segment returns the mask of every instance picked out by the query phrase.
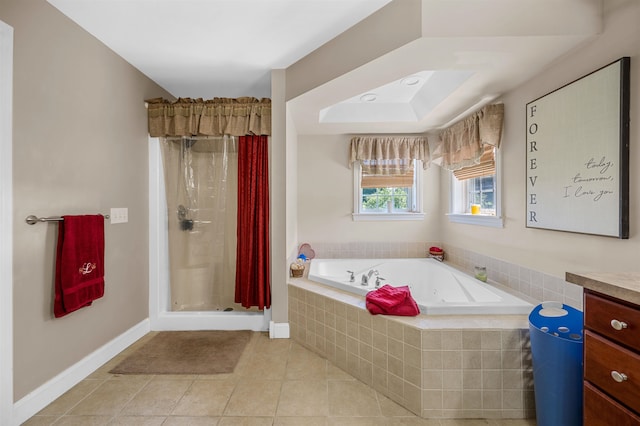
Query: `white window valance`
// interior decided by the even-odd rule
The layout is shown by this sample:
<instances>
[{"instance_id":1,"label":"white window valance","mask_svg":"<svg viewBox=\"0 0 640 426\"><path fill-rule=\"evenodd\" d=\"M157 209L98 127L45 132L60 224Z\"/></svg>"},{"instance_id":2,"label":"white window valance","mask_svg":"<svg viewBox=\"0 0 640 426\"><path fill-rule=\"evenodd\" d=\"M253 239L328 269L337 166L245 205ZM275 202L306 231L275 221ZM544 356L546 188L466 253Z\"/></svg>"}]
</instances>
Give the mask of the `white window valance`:
<instances>
[{"instance_id":1,"label":"white window valance","mask_svg":"<svg viewBox=\"0 0 640 426\"><path fill-rule=\"evenodd\" d=\"M361 161L363 173L370 175L396 175L407 174L411 169L414 160L422 161L423 169L427 169L430 163L428 143L427 138L422 136L408 137L378 136L359 136L351 138L349 165L350 169L355 161Z\"/></svg>"},{"instance_id":2,"label":"white window valance","mask_svg":"<svg viewBox=\"0 0 640 426\"><path fill-rule=\"evenodd\" d=\"M504 109L504 104L493 104L487 106L440 132L440 142L433 159L441 159L441 166L448 170L455 170L479 164L485 149L485 145L489 145L497 149L500 145L503 125Z\"/></svg>"}]
</instances>

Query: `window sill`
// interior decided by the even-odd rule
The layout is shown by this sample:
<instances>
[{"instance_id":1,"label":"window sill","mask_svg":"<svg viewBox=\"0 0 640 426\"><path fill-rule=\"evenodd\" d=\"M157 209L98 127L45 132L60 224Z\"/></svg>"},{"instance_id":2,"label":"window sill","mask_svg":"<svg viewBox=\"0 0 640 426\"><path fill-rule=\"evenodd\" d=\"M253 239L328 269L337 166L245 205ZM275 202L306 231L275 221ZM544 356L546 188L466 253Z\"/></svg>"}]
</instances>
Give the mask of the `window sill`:
<instances>
[{"instance_id":1,"label":"window sill","mask_svg":"<svg viewBox=\"0 0 640 426\"><path fill-rule=\"evenodd\" d=\"M426 214L422 213L352 213L353 221L417 221L424 220Z\"/></svg>"},{"instance_id":2,"label":"window sill","mask_svg":"<svg viewBox=\"0 0 640 426\"><path fill-rule=\"evenodd\" d=\"M475 215L469 214L456 214L452 213L447 215L450 222L468 224L490 227L499 228L503 228L503 219L500 217L489 215L485 215L479 214Z\"/></svg>"}]
</instances>

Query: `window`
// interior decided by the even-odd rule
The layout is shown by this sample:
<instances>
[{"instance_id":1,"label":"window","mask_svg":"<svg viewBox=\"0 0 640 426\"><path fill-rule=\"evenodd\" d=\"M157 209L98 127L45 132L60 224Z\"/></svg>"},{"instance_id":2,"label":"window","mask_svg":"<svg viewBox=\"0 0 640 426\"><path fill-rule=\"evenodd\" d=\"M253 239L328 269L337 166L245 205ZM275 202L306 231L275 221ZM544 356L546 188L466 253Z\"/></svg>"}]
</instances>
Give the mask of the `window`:
<instances>
[{"instance_id":1,"label":"window","mask_svg":"<svg viewBox=\"0 0 640 426\"><path fill-rule=\"evenodd\" d=\"M451 202L449 220L455 222L488 226L502 227L502 223L499 200L500 178L498 163L499 153L493 146L489 146L484 150L479 164L457 170L451 173Z\"/></svg>"},{"instance_id":2,"label":"window","mask_svg":"<svg viewBox=\"0 0 640 426\"><path fill-rule=\"evenodd\" d=\"M367 167L363 167L363 161L356 162L354 169L354 211L353 216L354 220L421 220L425 217L422 211L421 186L422 176L422 165L420 160L412 160L408 170L400 174L386 175L368 174Z\"/></svg>"}]
</instances>

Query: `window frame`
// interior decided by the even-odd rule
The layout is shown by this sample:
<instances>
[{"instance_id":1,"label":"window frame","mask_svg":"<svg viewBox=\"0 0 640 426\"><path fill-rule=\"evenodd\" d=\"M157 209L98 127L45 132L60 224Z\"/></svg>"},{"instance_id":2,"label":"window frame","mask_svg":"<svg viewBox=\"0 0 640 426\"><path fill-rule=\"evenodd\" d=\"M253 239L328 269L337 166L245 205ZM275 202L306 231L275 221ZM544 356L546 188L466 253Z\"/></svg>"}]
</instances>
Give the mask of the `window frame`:
<instances>
[{"instance_id":1,"label":"window frame","mask_svg":"<svg viewBox=\"0 0 640 426\"><path fill-rule=\"evenodd\" d=\"M503 228L504 224L502 214L502 157L500 149L495 149L495 162L496 172L494 178L494 193L495 215L479 214L472 214L466 211L464 200L468 198L467 183L464 181L460 181L454 176L453 172L449 172L449 212L447 216L450 222L498 228Z\"/></svg>"},{"instance_id":2,"label":"window frame","mask_svg":"<svg viewBox=\"0 0 640 426\"><path fill-rule=\"evenodd\" d=\"M421 160L415 160L414 171L414 185L415 189L410 197L414 202L416 211L376 212L362 212L362 196L361 179L362 169L360 160L353 163L353 211L352 215L353 221L409 221L424 220L425 215L423 208L423 166Z\"/></svg>"}]
</instances>

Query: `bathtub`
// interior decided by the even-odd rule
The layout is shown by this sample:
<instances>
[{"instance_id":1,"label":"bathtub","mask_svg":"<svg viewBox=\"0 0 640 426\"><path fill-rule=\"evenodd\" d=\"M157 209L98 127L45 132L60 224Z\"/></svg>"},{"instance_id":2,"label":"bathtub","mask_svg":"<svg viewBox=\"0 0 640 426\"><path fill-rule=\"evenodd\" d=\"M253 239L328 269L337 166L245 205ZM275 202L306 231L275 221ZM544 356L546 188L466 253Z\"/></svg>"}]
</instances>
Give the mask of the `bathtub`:
<instances>
[{"instance_id":1,"label":"bathtub","mask_svg":"<svg viewBox=\"0 0 640 426\"><path fill-rule=\"evenodd\" d=\"M311 263L308 278L313 281L363 296L375 289L376 275L372 274L368 285L362 285L362 276L371 270L375 270L381 278L380 285L387 284L398 286L408 285L414 298L423 314L436 315L529 314L534 306L527 302L498 288L480 281L450 266L433 259L413 258L415 259L314 259ZM350 283L350 275L349 271L353 271L355 281Z\"/></svg>"}]
</instances>

